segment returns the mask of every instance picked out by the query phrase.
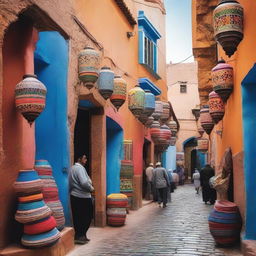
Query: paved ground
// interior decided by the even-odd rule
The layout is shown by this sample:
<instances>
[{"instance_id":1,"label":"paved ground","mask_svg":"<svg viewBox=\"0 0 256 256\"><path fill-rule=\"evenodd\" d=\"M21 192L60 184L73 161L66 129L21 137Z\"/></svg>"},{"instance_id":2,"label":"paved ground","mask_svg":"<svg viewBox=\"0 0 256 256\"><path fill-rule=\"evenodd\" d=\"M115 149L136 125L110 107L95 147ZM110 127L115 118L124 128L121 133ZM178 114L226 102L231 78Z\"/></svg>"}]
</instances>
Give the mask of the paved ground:
<instances>
[{"instance_id":1,"label":"paved ground","mask_svg":"<svg viewBox=\"0 0 256 256\"><path fill-rule=\"evenodd\" d=\"M82 246L76 246L75 250L68 255L69 256L139 256L154 256L158 255L165 256L171 255L182 256L214 255L219 256L241 256L239 248L229 249L216 248L213 240L209 232L207 220L209 212L213 206L206 205L202 202L201 195L196 195L193 185L179 186L172 195L172 202L168 204L167 209L160 208L154 203L148 204L137 211L131 211L127 217L126 226L119 228L108 227L104 228L99 228L91 227L87 236L92 240L87 244Z\"/></svg>"}]
</instances>

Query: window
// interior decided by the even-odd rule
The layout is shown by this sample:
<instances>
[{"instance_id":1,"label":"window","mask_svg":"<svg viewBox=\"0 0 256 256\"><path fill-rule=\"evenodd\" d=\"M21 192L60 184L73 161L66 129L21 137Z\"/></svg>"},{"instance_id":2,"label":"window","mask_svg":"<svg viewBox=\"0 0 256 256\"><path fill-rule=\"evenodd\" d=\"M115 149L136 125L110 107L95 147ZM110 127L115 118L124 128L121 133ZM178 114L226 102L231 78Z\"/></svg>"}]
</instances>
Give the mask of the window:
<instances>
[{"instance_id":1,"label":"window","mask_svg":"<svg viewBox=\"0 0 256 256\"><path fill-rule=\"evenodd\" d=\"M158 69L158 62L157 45L157 41L161 36L151 23L144 14L144 12L143 11L139 11L138 23L139 25L139 63L145 66L149 72L153 74L153 75L156 79L160 79L160 77L157 73Z\"/></svg>"},{"instance_id":2,"label":"window","mask_svg":"<svg viewBox=\"0 0 256 256\"><path fill-rule=\"evenodd\" d=\"M187 84L185 83L181 83L180 86L180 93L187 93Z\"/></svg>"}]
</instances>

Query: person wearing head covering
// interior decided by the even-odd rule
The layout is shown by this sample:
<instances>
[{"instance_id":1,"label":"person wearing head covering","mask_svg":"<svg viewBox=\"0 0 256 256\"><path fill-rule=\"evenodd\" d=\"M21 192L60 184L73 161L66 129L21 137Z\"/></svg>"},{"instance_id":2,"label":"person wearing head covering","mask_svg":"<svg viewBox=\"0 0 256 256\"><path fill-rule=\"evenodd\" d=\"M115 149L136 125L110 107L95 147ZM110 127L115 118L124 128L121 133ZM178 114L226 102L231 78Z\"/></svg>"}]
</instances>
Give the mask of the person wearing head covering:
<instances>
[{"instance_id":1,"label":"person wearing head covering","mask_svg":"<svg viewBox=\"0 0 256 256\"><path fill-rule=\"evenodd\" d=\"M153 163L150 163L148 167L147 167L145 171L146 175L146 180L147 184L146 191L146 198L147 200L151 200L152 199L153 187L152 181L153 175L154 166Z\"/></svg>"},{"instance_id":2,"label":"person wearing head covering","mask_svg":"<svg viewBox=\"0 0 256 256\"><path fill-rule=\"evenodd\" d=\"M195 168L195 171L193 175L193 180L196 192L196 194L199 194L200 184L200 175L199 171Z\"/></svg>"},{"instance_id":3,"label":"person wearing head covering","mask_svg":"<svg viewBox=\"0 0 256 256\"><path fill-rule=\"evenodd\" d=\"M161 208L161 203L163 203L163 207L164 209L167 205L167 197L168 189L170 186L168 175L165 168L161 167L161 162L157 162L156 165L156 167L153 172L153 178L152 180L155 187L157 191L159 208L160 206Z\"/></svg>"}]
</instances>

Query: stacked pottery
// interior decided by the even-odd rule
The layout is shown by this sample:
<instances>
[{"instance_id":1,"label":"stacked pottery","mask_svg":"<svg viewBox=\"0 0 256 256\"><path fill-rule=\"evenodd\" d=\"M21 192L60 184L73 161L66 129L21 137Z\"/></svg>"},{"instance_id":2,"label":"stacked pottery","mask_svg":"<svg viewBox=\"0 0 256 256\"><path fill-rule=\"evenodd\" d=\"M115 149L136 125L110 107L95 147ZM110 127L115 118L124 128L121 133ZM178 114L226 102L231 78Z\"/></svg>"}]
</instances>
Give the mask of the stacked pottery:
<instances>
[{"instance_id":1,"label":"stacked pottery","mask_svg":"<svg viewBox=\"0 0 256 256\"><path fill-rule=\"evenodd\" d=\"M20 170L17 180L14 184L14 188L17 194L19 203L17 209L15 216L16 220L24 225L24 233L21 239L21 242L24 246L34 248L40 247L49 246L57 242L60 236L59 232L56 228L56 223L55 219L51 215L51 209L47 206L43 200L42 187L42 182L35 170Z\"/></svg>"},{"instance_id":2,"label":"stacked pottery","mask_svg":"<svg viewBox=\"0 0 256 256\"><path fill-rule=\"evenodd\" d=\"M222 200L218 200L215 204L213 209L210 214L208 219L210 232L212 235L215 241L218 245L229 246L234 244L239 241L240 237L240 233L242 225L241 217L237 205L229 201Z\"/></svg>"},{"instance_id":3,"label":"stacked pottery","mask_svg":"<svg viewBox=\"0 0 256 256\"><path fill-rule=\"evenodd\" d=\"M45 106L46 96L47 90L43 83L42 83L38 80L36 75L24 75L22 81L16 85L15 92L15 102L17 110L18 110L29 123L31 125L34 121L41 113L44 110Z\"/></svg>"},{"instance_id":4,"label":"stacked pottery","mask_svg":"<svg viewBox=\"0 0 256 256\"><path fill-rule=\"evenodd\" d=\"M170 115L170 106L168 102L162 102L163 106L163 111L160 117L162 123L168 122L166 121L169 119Z\"/></svg>"},{"instance_id":5,"label":"stacked pottery","mask_svg":"<svg viewBox=\"0 0 256 256\"><path fill-rule=\"evenodd\" d=\"M160 119L163 112L163 104L159 97L157 97L155 103L155 110L152 115L155 120L159 120Z\"/></svg>"},{"instance_id":6,"label":"stacked pottery","mask_svg":"<svg viewBox=\"0 0 256 256\"><path fill-rule=\"evenodd\" d=\"M178 129L176 121L172 120L170 120L167 124L167 125L170 129L172 134L172 136L176 136Z\"/></svg>"},{"instance_id":7,"label":"stacked pottery","mask_svg":"<svg viewBox=\"0 0 256 256\"><path fill-rule=\"evenodd\" d=\"M107 204L106 202L107 208L107 221L108 225L113 226L122 226L125 224L126 216L126 210L128 206L128 199L126 195L118 193L114 193L107 196Z\"/></svg>"},{"instance_id":8,"label":"stacked pottery","mask_svg":"<svg viewBox=\"0 0 256 256\"><path fill-rule=\"evenodd\" d=\"M229 57L232 56L237 49L237 47L243 38L243 7L235 0L221 0L217 7L215 9L213 13L213 21L215 40L220 43L223 48L225 52Z\"/></svg>"},{"instance_id":9,"label":"stacked pottery","mask_svg":"<svg viewBox=\"0 0 256 256\"><path fill-rule=\"evenodd\" d=\"M130 209L132 207L133 195L133 179L134 171L133 162L130 160L123 160L121 161L120 180L120 193L125 194L128 198L128 205Z\"/></svg>"},{"instance_id":10,"label":"stacked pottery","mask_svg":"<svg viewBox=\"0 0 256 256\"><path fill-rule=\"evenodd\" d=\"M152 115L148 117L145 123L145 126L149 128L153 123L154 121L154 119Z\"/></svg>"},{"instance_id":11,"label":"stacked pottery","mask_svg":"<svg viewBox=\"0 0 256 256\"><path fill-rule=\"evenodd\" d=\"M139 117L142 113L144 109L145 101L145 91L142 89L137 85L135 87L131 89L128 93L128 107L131 112L132 112L135 117Z\"/></svg>"},{"instance_id":12,"label":"stacked pottery","mask_svg":"<svg viewBox=\"0 0 256 256\"><path fill-rule=\"evenodd\" d=\"M127 84L125 80L120 77L122 76L114 76L114 85L113 92L110 98L110 100L112 103L117 109L118 110L124 103L126 99Z\"/></svg>"},{"instance_id":13,"label":"stacked pottery","mask_svg":"<svg viewBox=\"0 0 256 256\"><path fill-rule=\"evenodd\" d=\"M162 125L160 128L160 134L158 139L157 146L158 151L165 151L168 147L170 145L171 139L171 131L167 125Z\"/></svg>"},{"instance_id":14,"label":"stacked pottery","mask_svg":"<svg viewBox=\"0 0 256 256\"><path fill-rule=\"evenodd\" d=\"M155 108L155 96L149 91L151 90L145 90L145 100L144 107L143 111L139 117L139 119L144 125L147 121L149 116L154 112Z\"/></svg>"},{"instance_id":15,"label":"stacked pottery","mask_svg":"<svg viewBox=\"0 0 256 256\"><path fill-rule=\"evenodd\" d=\"M225 107L223 102L221 98L217 93L213 91L209 95L209 112L215 124L216 124L221 120L222 120L225 113Z\"/></svg>"},{"instance_id":16,"label":"stacked pottery","mask_svg":"<svg viewBox=\"0 0 256 256\"><path fill-rule=\"evenodd\" d=\"M209 144L209 140L205 138L197 138L197 150L203 152L209 151L208 150Z\"/></svg>"},{"instance_id":17,"label":"stacked pottery","mask_svg":"<svg viewBox=\"0 0 256 256\"><path fill-rule=\"evenodd\" d=\"M90 47L87 47L79 53L78 58L79 79L81 80L88 89L90 89L95 86L94 85L98 78L99 74L100 56L99 52Z\"/></svg>"},{"instance_id":18,"label":"stacked pottery","mask_svg":"<svg viewBox=\"0 0 256 256\"><path fill-rule=\"evenodd\" d=\"M46 160L36 160L35 163L35 167L34 167L37 172L43 183L42 194L43 192L43 198L48 207L52 210L52 214L56 221L58 230L62 230L63 229L65 224L65 220L63 208L61 203L59 199L58 190L54 177L52 175L52 169L48 161Z\"/></svg>"},{"instance_id":19,"label":"stacked pottery","mask_svg":"<svg viewBox=\"0 0 256 256\"><path fill-rule=\"evenodd\" d=\"M152 140L156 145L158 143L161 131L160 130L160 123L157 121L153 121L152 125L150 127L150 132Z\"/></svg>"},{"instance_id":20,"label":"stacked pottery","mask_svg":"<svg viewBox=\"0 0 256 256\"><path fill-rule=\"evenodd\" d=\"M170 146L174 146L176 143L177 137L175 136L171 136L170 141Z\"/></svg>"},{"instance_id":21,"label":"stacked pottery","mask_svg":"<svg viewBox=\"0 0 256 256\"><path fill-rule=\"evenodd\" d=\"M225 62L224 60L220 60L217 65L213 68L211 74L212 78L213 90L221 97L224 102L226 102L233 90L233 67Z\"/></svg>"},{"instance_id":22,"label":"stacked pottery","mask_svg":"<svg viewBox=\"0 0 256 256\"><path fill-rule=\"evenodd\" d=\"M209 112L209 106L207 105L203 105L202 109L200 111L200 119L201 125L205 131L208 135L210 134L214 126L214 123L211 116Z\"/></svg>"},{"instance_id":23,"label":"stacked pottery","mask_svg":"<svg viewBox=\"0 0 256 256\"><path fill-rule=\"evenodd\" d=\"M105 100L106 100L112 95L114 87L114 72L108 67L102 67L99 73L99 77L97 82L98 86L99 93L100 93Z\"/></svg>"}]
</instances>

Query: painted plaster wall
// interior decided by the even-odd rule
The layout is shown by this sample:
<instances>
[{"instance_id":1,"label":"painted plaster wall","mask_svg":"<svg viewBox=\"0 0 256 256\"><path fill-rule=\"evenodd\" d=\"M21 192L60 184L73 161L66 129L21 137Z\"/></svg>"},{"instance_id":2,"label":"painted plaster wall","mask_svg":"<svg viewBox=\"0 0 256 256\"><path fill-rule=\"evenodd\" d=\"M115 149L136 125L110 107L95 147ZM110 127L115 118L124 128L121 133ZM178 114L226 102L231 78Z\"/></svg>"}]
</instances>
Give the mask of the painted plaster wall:
<instances>
[{"instance_id":1,"label":"painted plaster wall","mask_svg":"<svg viewBox=\"0 0 256 256\"><path fill-rule=\"evenodd\" d=\"M40 32L39 35L40 36L35 53L35 71L38 76L38 79L44 83L47 88L46 105L45 109L36 121L36 159L47 159L51 165L53 170L53 174L59 190L59 196L64 209L66 220L66 224L70 223L70 216L68 202L69 202L68 189L68 183L67 176L70 165L69 158L69 138L67 116L67 82L68 60L68 42L57 32Z\"/></svg>"}]
</instances>

